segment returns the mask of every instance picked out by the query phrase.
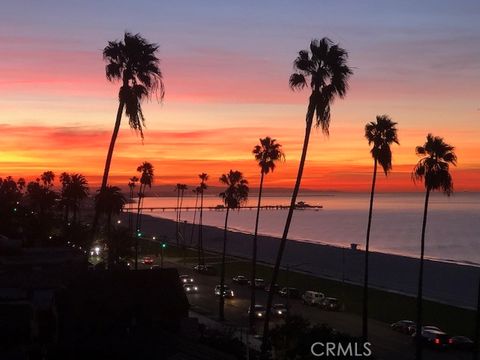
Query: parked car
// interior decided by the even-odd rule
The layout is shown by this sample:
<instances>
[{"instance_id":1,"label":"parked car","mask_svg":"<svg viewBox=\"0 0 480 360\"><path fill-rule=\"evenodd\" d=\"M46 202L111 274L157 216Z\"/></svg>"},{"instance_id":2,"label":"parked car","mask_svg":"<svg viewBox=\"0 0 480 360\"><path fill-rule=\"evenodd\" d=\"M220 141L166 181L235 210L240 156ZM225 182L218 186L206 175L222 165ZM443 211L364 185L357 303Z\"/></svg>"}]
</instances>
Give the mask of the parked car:
<instances>
[{"instance_id":1,"label":"parked car","mask_svg":"<svg viewBox=\"0 0 480 360\"><path fill-rule=\"evenodd\" d=\"M437 330L429 329L431 330L427 330L423 329L422 332L420 339L424 344L430 347L438 349L444 349L448 347L449 343L449 338L447 334L445 332ZM414 335L411 336L415 336L415 333Z\"/></svg>"},{"instance_id":2,"label":"parked car","mask_svg":"<svg viewBox=\"0 0 480 360\"><path fill-rule=\"evenodd\" d=\"M326 297L320 305L323 309L331 311L337 311L339 308L339 302L337 298L330 297Z\"/></svg>"},{"instance_id":3,"label":"parked car","mask_svg":"<svg viewBox=\"0 0 480 360\"><path fill-rule=\"evenodd\" d=\"M254 309L255 318L263 318L265 316L266 312L266 310L264 306L262 305L256 305L255 304ZM248 314L250 314L250 308L248 311Z\"/></svg>"},{"instance_id":4,"label":"parked car","mask_svg":"<svg viewBox=\"0 0 480 360\"><path fill-rule=\"evenodd\" d=\"M195 271L201 274L215 276L217 273L216 269L213 267L209 265L197 265L193 267L194 271Z\"/></svg>"},{"instance_id":5,"label":"parked car","mask_svg":"<svg viewBox=\"0 0 480 360\"><path fill-rule=\"evenodd\" d=\"M392 329L392 330L396 331L406 334L410 333L409 332L409 327L413 325L414 326L415 326L415 322L410 320L401 320L391 324L390 326Z\"/></svg>"},{"instance_id":6,"label":"parked car","mask_svg":"<svg viewBox=\"0 0 480 360\"><path fill-rule=\"evenodd\" d=\"M265 283L264 279L260 278L255 278L254 281L254 287L258 289L265 289ZM251 281L248 281L249 285L251 285Z\"/></svg>"},{"instance_id":7,"label":"parked car","mask_svg":"<svg viewBox=\"0 0 480 360\"><path fill-rule=\"evenodd\" d=\"M469 338L465 336L452 336L448 341L449 346L454 349L465 351L470 351L474 349L474 342Z\"/></svg>"},{"instance_id":8,"label":"parked car","mask_svg":"<svg viewBox=\"0 0 480 360\"><path fill-rule=\"evenodd\" d=\"M441 329L435 326L429 325L425 325L427 326L422 326L422 330L429 330L442 331ZM414 323L413 325L409 326L408 330L408 334L414 336L416 332L416 324Z\"/></svg>"},{"instance_id":9,"label":"parked car","mask_svg":"<svg viewBox=\"0 0 480 360\"><path fill-rule=\"evenodd\" d=\"M153 264L154 261L153 258L147 256L143 258L143 264L148 265Z\"/></svg>"},{"instance_id":10,"label":"parked car","mask_svg":"<svg viewBox=\"0 0 480 360\"><path fill-rule=\"evenodd\" d=\"M232 289L231 291L230 288L226 285L224 285L223 290L223 297L227 298L231 298L234 297L234 293ZM216 296L221 296L222 292L221 289L221 285L216 285L214 292Z\"/></svg>"},{"instance_id":11,"label":"parked car","mask_svg":"<svg viewBox=\"0 0 480 360\"><path fill-rule=\"evenodd\" d=\"M274 304L272 307L272 315L275 317L284 317L287 315L288 311L288 310L285 304Z\"/></svg>"},{"instance_id":12,"label":"parked car","mask_svg":"<svg viewBox=\"0 0 480 360\"><path fill-rule=\"evenodd\" d=\"M234 282L240 285L245 285L249 283L248 279L244 276L242 275L238 275L232 278L233 282Z\"/></svg>"},{"instance_id":13,"label":"parked car","mask_svg":"<svg viewBox=\"0 0 480 360\"><path fill-rule=\"evenodd\" d=\"M189 275L180 275L179 277L181 282L185 284L188 283L194 283L194 278Z\"/></svg>"},{"instance_id":14,"label":"parked car","mask_svg":"<svg viewBox=\"0 0 480 360\"><path fill-rule=\"evenodd\" d=\"M312 306L321 306L325 298L325 296L323 293L314 291L307 291L303 294L302 299L304 304Z\"/></svg>"},{"instance_id":15,"label":"parked car","mask_svg":"<svg viewBox=\"0 0 480 360\"><path fill-rule=\"evenodd\" d=\"M154 270L161 269L161 266L157 264L155 264L149 267L151 268L149 269Z\"/></svg>"},{"instance_id":16,"label":"parked car","mask_svg":"<svg viewBox=\"0 0 480 360\"><path fill-rule=\"evenodd\" d=\"M279 291L279 295L283 297L287 297L291 298L296 299L300 298L300 292L297 288L291 287L284 287Z\"/></svg>"},{"instance_id":17,"label":"parked car","mask_svg":"<svg viewBox=\"0 0 480 360\"><path fill-rule=\"evenodd\" d=\"M183 286L184 289L187 294L190 293L197 293L199 289L198 286L190 283L187 283L183 284Z\"/></svg>"}]
</instances>

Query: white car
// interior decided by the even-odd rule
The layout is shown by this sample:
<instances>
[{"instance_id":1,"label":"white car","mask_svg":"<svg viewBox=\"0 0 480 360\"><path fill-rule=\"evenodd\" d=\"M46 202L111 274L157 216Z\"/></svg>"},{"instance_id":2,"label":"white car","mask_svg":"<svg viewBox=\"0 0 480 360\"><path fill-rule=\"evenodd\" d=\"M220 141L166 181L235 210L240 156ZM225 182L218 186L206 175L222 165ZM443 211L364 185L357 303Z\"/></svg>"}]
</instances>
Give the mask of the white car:
<instances>
[{"instance_id":1,"label":"white car","mask_svg":"<svg viewBox=\"0 0 480 360\"><path fill-rule=\"evenodd\" d=\"M325 295L323 293L314 291L306 291L302 296L303 303L307 305L314 306L318 306L322 305L325 299Z\"/></svg>"}]
</instances>

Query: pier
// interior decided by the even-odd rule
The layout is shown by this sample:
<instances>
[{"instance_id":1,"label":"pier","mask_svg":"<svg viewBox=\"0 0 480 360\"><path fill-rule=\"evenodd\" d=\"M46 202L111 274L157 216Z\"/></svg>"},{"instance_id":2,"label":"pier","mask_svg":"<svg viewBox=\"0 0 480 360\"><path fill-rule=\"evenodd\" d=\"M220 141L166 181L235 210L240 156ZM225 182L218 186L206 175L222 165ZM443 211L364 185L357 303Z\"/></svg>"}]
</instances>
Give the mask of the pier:
<instances>
[{"instance_id":1,"label":"pier","mask_svg":"<svg viewBox=\"0 0 480 360\"><path fill-rule=\"evenodd\" d=\"M163 211L176 211L178 208L174 206L167 206L163 207L142 207L141 210L144 211ZM289 209L289 205L265 205L260 207L261 209L266 210L284 210ZM318 210L324 207L320 205L314 206L306 205L297 205L295 210ZM216 206L204 206L202 211L221 211L226 210L226 206L218 205ZM195 209L199 210L200 208L198 205L197 207L191 206L186 206L181 208L182 211L190 211ZM245 209L250 210L257 209L257 206L241 206L240 209ZM136 209L131 209L136 211Z\"/></svg>"}]
</instances>

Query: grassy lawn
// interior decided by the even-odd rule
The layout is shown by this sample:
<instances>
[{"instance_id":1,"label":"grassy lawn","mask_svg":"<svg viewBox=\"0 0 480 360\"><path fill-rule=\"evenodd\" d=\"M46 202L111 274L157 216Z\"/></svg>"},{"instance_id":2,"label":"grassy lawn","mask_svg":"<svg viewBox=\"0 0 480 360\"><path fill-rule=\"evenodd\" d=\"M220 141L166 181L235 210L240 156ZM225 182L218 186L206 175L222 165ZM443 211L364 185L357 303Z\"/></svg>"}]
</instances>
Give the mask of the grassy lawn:
<instances>
[{"instance_id":1,"label":"grassy lawn","mask_svg":"<svg viewBox=\"0 0 480 360\"><path fill-rule=\"evenodd\" d=\"M288 286L299 288L301 291L312 290L323 292L328 296L337 297L345 306L345 311L361 315L362 303L362 287L334 280L321 278L306 274L290 271L288 275ZM369 317L388 323L403 319L415 320L416 308L416 298L374 289L369 290ZM475 312L430 301L424 301L424 324L433 324L452 334L460 334L473 337L475 327ZM231 277L239 274L248 275L250 271L250 263L242 261L227 264L226 276ZM267 280L271 277L272 267L259 264L257 270L258 276ZM287 286L287 274L286 270L280 270L278 285Z\"/></svg>"},{"instance_id":2,"label":"grassy lawn","mask_svg":"<svg viewBox=\"0 0 480 360\"><path fill-rule=\"evenodd\" d=\"M337 297L344 305L347 312L361 314L362 304L362 287L335 280L317 277L308 274L290 271L288 275L288 285L297 288L302 291L311 290L323 292L328 296ZM424 323L438 326L451 334L457 334L473 337L475 332L475 312L435 302L424 300ZM415 320L416 308L416 301L414 297L373 289L369 289L369 317L389 323L404 319ZM230 278L236 275L241 274L248 276L250 272L250 261L229 257L227 260L226 277ZM169 244L164 251L166 258L182 258L185 251L185 262L189 264L197 263L197 250L189 248L184 250ZM159 243L148 240L141 240L141 254L153 254L161 248ZM257 270L258 277L264 278L267 282L271 278L272 266L258 265ZM205 251L206 263L213 263L219 271L221 258L218 253L209 252ZM286 270L280 270L278 284L282 287L287 285L287 274Z\"/></svg>"}]
</instances>

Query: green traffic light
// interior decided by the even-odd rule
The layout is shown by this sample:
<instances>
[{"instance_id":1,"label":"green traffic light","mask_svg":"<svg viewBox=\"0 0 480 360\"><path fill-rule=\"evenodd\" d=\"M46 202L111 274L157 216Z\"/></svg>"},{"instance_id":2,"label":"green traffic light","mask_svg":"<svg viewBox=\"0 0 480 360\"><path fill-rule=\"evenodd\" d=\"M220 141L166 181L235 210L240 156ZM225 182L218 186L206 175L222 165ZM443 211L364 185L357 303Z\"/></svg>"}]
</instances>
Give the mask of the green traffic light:
<instances>
[{"instance_id":1,"label":"green traffic light","mask_svg":"<svg viewBox=\"0 0 480 360\"><path fill-rule=\"evenodd\" d=\"M166 243L162 243L161 247L162 245L162 248L166 248L167 246L167 244Z\"/></svg>"}]
</instances>

